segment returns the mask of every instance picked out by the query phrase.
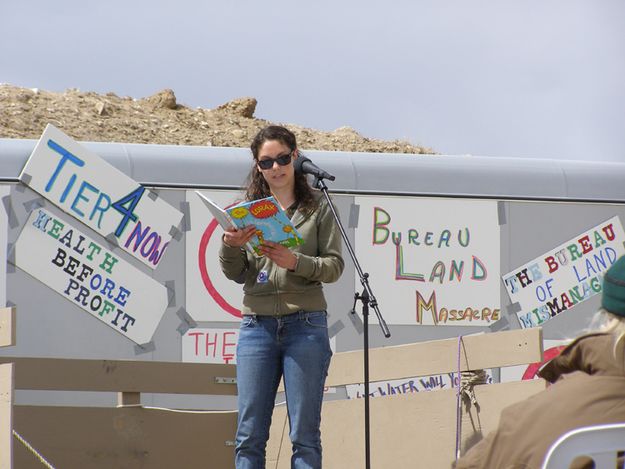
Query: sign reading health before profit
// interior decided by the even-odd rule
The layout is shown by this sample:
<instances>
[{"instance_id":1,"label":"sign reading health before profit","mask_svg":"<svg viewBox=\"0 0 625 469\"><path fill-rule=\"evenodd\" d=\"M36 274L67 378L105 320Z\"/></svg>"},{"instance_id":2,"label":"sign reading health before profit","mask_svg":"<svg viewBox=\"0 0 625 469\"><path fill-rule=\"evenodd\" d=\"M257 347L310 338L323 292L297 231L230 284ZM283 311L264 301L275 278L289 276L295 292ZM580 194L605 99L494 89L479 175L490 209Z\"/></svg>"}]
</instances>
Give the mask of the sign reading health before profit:
<instances>
[{"instance_id":1,"label":"sign reading health before profit","mask_svg":"<svg viewBox=\"0 0 625 469\"><path fill-rule=\"evenodd\" d=\"M168 295L165 287L87 236L65 221L43 209L34 209L15 244L15 264L22 269L73 303L136 343L143 344L150 341L168 304Z\"/></svg>"},{"instance_id":2,"label":"sign reading health before profit","mask_svg":"<svg viewBox=\"0 0 625 469\"><path fill-rule=\"evenodd\" d=\"M85 224L152 268L158 265L182 217L182 213L95 154L91 153L52 125L48 125L22 171L20 180L67 213Z\"/></svg>"},{"instance_id":3,"label":"sign reading health before profit","mask_svg":"<svg viewBox=\"0 0 625 469\"><path fill-rule=\"evenodd\" d=\"M604 272L625 252L624 244L625 234L619 218L616 216L562 244L554 249L507 274L502 277L512 303L518 302L520 309L517 315L523 328L537 326L571 308L577 304L601 292Z\"/></svg>"}]
</instances>

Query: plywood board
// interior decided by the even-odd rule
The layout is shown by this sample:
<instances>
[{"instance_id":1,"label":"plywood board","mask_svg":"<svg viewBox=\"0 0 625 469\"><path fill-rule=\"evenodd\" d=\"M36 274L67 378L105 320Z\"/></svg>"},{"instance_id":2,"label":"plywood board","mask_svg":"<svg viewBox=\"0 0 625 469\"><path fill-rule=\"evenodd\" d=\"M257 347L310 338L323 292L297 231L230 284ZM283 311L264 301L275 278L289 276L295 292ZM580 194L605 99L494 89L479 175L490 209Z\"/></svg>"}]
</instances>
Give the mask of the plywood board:
<instances>
[{"instance_id":1,"label":"plywood board","mask_svg":"<svg viewBox=\"0 0 625 469\"><path fill-rule=\"evenodd\" d=\"M14 406L14 428L56 468L106 469L117 468L134 469L145 468L156 469L191 468L232 469L234 465L234 449L230 442L234 440L236 425L236 412L175 412L151 409L133 408L91 408ZM41 469L41 463L20 444L16 442L14 454L15 467L22 469Z\"/></svg>"},{"instance_id":2,"label":"plywood board","mask_svg":"<svg viewBox=\"0 0 625 469\"><path fill-rule=\"evenodd\" d=\"M371 440L371 468L378 469L449 468L455 457L456 431L456 400L455 389L375 398L370 401ZM364 400L324 401L322 413L322 437L324 469L331 469L365 467ZM501 410L505 407L535 394L544 389L544 382L539 380L476 386L475 392L480 412L474 407L463 410L461 436L463 452L497 426ZM288 432L284 432L282 444L283 449L275 469L289 469L291 453Z\"/></svg>"},{"instance_id":3,"label":"plywood board","mask_svg":"<svg viewBox=\"0 0 625 469\"><path fill-rule=\"evenodd\" d=\"M371 382L458 371L458 338L421 342L412 344L370 349L369 368ZM542 357L542 328L531 329L509 331L463 336L460 348L460 371L475 370L529 363L540 361ZM333 386L363 382L363 351L357 351L337 353L332 359L326 385Z\"/></svg>"},{"instance_id":4,"label":"plywood board","mask_svg":"<svg viewBox=\"0 0 625 469\"><path fill-rule=\"evenodd\" d=\"M279 462L285 458L290 460L291 446L288 434L289 432L288 417L286 405L282 405L274 408L270 430L270 437L267 444L266 455L266 465L267 469L276 469Z\"/></svg>"},{"instance_id":5,"label":"plywood board","mask_svg":"<svg viewBox=\"0 0 625 469\"><path fill-rule=\"evenodd\" d=\"M220 384L218 378L236 378L236 369L234 365L166 362L72 359L34 358L0 357L0 363L13 361L16 365L15 374L15 389L84 391L121 392L140 392L221 395L236 395L237 391L236 384L232 383Z\"/></svg>"}]
</instances>

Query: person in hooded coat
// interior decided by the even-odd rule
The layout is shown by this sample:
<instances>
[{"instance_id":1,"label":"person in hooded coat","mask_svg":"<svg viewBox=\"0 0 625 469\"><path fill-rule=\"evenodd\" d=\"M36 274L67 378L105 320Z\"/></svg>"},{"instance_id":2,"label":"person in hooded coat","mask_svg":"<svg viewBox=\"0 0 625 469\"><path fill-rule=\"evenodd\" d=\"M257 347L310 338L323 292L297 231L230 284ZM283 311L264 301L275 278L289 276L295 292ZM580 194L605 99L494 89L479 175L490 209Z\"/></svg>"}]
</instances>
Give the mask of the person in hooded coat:
<instances>
[{"instance_id":1,"label":"person in hooded coat","mask_svg":"<svg viewBox=\"0 0 625 469\"><path fill-rule=\"evenodd\" d=\"M501 412L499 427L474 446L456 462L454 469L540 469L547 452L555 441L566 432L584 426L625 422L625 255L616 261L605 274L602 289L601 309L594 315L587 332L574 340L556 357L543 366L538 374L550 384L545 390L525 400L507 407ZM593 464L589 457L579 457L570 468L577 469L591 469Z\"/></svg>"}]
</instances>

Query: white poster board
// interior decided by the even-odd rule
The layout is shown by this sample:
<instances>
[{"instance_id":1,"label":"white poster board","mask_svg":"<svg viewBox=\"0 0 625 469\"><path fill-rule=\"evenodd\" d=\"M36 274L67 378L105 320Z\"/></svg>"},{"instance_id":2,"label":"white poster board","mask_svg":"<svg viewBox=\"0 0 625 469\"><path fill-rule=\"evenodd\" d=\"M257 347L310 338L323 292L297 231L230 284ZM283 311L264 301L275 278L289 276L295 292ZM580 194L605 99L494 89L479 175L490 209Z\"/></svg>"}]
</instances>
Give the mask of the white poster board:
<instances>
[{"instance_id":1,"label":"white poster board","mask_svg":"<svg viewBox=\"0 0 625 469\"><path fill-rule=\"evenodd\" d=\"M415 324L426 325L486 326L500 318L499 279L499 230L497 201L374 196L376 197L356 197L356 203L360 206L358 225L355 236L355 247L362 269L370 274L370 284L383 316L388 324L405 325ZM357 276L355 289L361 291L362 287Z\"/></svg>"},{"instance_id":2,"label":"white poster board","mask_svg":"<svg viewBox=\"0 0 625 469\"><path fill-rule=\"evenodd\" d=\"M186 260L185 264L186 282L186 310L196 322L205 321L238 322L241 316L240 306L242 302L243 291L242 286L226 278L222 272L219 263L218 256L223 230L195 192L191 190L186 192L186 199L189 205L189 211L191 222L191 229L186 232ZM202 191L213 201L223 207L233 204L240 193L233 191Z\"/></svg>"},{"instance_id":3,"label":"white poster board","mask_svg":"<svg viewBox=\"0 0 625 469\"><path fill-rule=\"evenodd\" d=\"M601 292L603 274L625 251L625 234L619 218L615 216L512 271L502 277L512 303L518 303L520 310L516 313L523 328L537 326Z\"/></svg>"},{"instance_id":4,"label":"white poster board","mask_svg":"<svg viewBox=\"0 0 625 469\"><path fill-rule=\"evenodd\" d=\"M177 228L182 218L182 213L95 154L87 150L49 123L20 174L20 180L58 207L110 240L116 242L121 248L153 269L158 265L172 237L173 230Z\"/></svg>"},{"instance_id":5,"label":"white poster board","mask_svg":"<svg viewBox=\"0 0 625 469\"><path fill-rule=\"evenodd\" d=\"M168 304L167 291L165 287L84 234L64 220L43 209L34 209L26 223L14 247L16 265L97 319L138 344L149 343Z\"/></svg>"}]
</instances>

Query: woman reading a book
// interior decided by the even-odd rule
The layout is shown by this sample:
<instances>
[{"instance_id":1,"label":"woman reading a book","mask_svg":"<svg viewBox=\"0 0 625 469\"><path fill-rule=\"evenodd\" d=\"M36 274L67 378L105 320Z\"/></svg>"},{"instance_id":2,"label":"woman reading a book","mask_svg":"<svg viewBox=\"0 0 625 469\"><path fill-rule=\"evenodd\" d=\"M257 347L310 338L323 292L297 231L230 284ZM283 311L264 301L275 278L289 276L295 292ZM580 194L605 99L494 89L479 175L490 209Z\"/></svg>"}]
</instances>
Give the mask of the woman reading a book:
<instances>
[{"instance_id":1,"label":"woman reading a book","mask_svg":"<svg viewBox=\"0 0 625 469\"><path fill-rule=\"evenodd\" d=\"M251 143L253 162L245 197L249 201L273 196L285 211L304 242L290 249L278 243L265 241L261 248L261 257L243 249L256 232L253 226L225 231L219 257L222 271L230 279L243 284L242 320L237 351L238 421L235 455L236 469L265 468L265 451L278 384L283 377L293 450L292 468L321 468L320 418L324 384L331 356L327 326L326 311L327 304L322 289L322 283L336 282L345 268L341 253L342 241L339 230L326 200L311 188L304 174L295 173L293 162L299 155L294 134L282 126L268 126L260 131Z\"/></svg>"}]
</instances>

